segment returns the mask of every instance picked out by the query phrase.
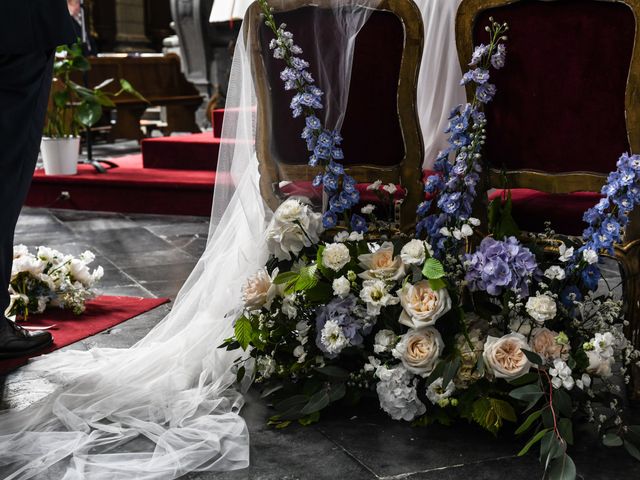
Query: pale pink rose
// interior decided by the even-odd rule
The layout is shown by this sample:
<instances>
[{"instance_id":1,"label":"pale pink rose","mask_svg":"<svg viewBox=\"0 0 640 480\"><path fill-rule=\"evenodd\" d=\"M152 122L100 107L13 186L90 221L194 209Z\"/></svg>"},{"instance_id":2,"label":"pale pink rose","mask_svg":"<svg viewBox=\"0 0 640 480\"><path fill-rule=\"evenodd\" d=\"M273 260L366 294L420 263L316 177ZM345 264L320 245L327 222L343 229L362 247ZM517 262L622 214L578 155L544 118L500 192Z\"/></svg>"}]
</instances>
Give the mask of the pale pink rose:
<instances>
[{"instance_id":1,"label":"pale pink rose","mask_svg":"<svg viewBox=\"0 0 640 480\"><path fill-rule=\"evenodd\" d=\"M399 319L400 323L415 329L434 325L439 318L448 312L451 308L451 299L446 289L434 290L431 288L428 280L423 280L412 285L407 282L398 292L403 311Z\"/></svg>"},{"instance_id":2,"label":"pale pink rose","mask_svg":"<svg viewBox=\"0 0 640 480\"><path fill-rule=\"evenodd\" d=\"M417 330L410 330L404 335L403 335L393 351L393 355L401 360L406 369L415 374L422 375L426 375L432 372L437 362L444 347L444 343L440 334L434 327L427 327Z\"/></svg>"},{"instance_id":3,"label":"pale pink rose","mask_svg":"<svg viewBox=\"0 0 640 480\"><path fill-rule=\"evenodd\" d=\"M523 351L529 348L523 335L516 333L512 333L499 338L489 336L485 343L483 355L484 362L487 369L490 372L497 378L503 378L509 380L517 378L527 373L530 369L531 365Z\"/></svg>"},{"instance_id":4,"label":"pale pink rose","mask_svg":"<svg viewBox=\"0 0 640 480\"><path fill-rule=\"evenodd\" d=\"M272 282L278 273L277 268L273 273L273 277L268 274L267 269L263 268L248 278L242 289L242 296L245 307L254 310L263 307L269 308L271 303L275 297L277 292L277 286Z\"/></svg>"},{"instance_id":5,"label":"pale pink rose","mask_svg":"<svg viewBox=\"0 0 640 480\"><path fill-rule=\"evenodd\" d=\"M570 349L570 345L561 345L556 340L558 333L545 328L537 328L533 330L530 342L530 348L544 359L548 360L561 359L566 360L568 357Z\"/></svg>"},{"instance_id":6,"label":"pale pink rose","mask_svg":"<svg viewBox=\"0 0 640 480\"><path fill-rule=\"evenodd\" d=\"M364 279L369 280L380 279L388 281L397 281L404 277L405 273L405 267L400 256L394 257L394 248L392 242L385 242L374 253L361 255L358 257L361 267L366 270L358 276Z\"/></svg>"}]
</instances>

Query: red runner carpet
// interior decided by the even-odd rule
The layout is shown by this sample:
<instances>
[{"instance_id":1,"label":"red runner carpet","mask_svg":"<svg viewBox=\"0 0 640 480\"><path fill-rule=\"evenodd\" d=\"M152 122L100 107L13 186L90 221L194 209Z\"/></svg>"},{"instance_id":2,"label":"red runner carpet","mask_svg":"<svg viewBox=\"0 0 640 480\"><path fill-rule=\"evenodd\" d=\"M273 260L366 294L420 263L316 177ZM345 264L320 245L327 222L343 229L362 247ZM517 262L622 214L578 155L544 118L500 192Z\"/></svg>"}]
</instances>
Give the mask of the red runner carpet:
<instances>
[{"instance_id":1,"label":"red runner carpet","mask_svg":"<svg viewBox=\"0 0 640 480\"><path fill-rule=\"evenodd\" d=\"M4 374L27 363L29 358L51 352L108 329L168 302L168 298L150 298L111 296L101 296L86 303L86 311L80 316L76 316L70 311L55 309L50 310L41 315L31 317L29 321L22 324L24 326L46 326L57 325L54 329L49 330L54 337L54 343L48 348L33 355L4 360L0 361L0 374Z\"/></svg>"}]
</instances>

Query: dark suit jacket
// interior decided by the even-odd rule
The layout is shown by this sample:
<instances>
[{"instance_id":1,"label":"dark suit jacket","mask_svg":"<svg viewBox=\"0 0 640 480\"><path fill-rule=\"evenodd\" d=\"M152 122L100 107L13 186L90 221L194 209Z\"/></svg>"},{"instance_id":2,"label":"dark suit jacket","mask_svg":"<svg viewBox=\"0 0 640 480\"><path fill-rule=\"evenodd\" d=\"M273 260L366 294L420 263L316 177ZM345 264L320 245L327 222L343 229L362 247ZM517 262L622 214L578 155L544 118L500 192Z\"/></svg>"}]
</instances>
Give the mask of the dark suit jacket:
<instances>
[{"instance_id":1,"label":"dark suit jacket","mask_svg":"<svg viewBox=\"0 0 640 480\"><path fill-rule=\"evenodd\" d=\"M73 43L76 38L68 11L66 0L1 0L0 13L2 17L2 24L0 28L0 54L21 54L25 53L50 50L59 45Z\"/></svg>"}]
</instances>

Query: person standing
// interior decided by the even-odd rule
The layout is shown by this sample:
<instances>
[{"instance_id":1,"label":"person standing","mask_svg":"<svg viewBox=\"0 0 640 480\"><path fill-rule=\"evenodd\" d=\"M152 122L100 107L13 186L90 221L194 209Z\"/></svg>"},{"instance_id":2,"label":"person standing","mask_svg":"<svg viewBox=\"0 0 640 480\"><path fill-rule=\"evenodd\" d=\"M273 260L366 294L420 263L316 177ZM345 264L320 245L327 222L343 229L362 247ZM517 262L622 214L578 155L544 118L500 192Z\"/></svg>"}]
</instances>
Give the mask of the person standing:
<instances>
[{"instance_id":1,"label":"person standing","mask_svg":"<svg viewBox=\"0 0 640 480\"><path fill-rule=\"evenodd\" d=\"M18 356L35 352L51 344L52 336L47 331L29 332L16 325L5 317L4 313L10 302L8 287L12 269L14 230L23 204L26 198L36 164L51 84L53 59L56 46L74 42L75 36L71 18L68 13L66 0L22 0L15 2L4 2L0 10L5 21L0 29L0 359Z\"/></svg>"}]
</instances>

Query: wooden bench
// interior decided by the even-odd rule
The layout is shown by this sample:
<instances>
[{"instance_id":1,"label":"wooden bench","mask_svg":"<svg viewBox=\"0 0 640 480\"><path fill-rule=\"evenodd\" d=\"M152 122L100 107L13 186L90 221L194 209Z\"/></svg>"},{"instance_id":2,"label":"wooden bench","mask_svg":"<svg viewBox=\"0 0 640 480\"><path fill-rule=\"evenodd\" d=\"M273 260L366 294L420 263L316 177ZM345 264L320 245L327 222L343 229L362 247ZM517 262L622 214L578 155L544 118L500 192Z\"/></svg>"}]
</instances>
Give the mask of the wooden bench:
<instances>
[{"instance_id":1,"label":"wooden bench","mask_svg":"<svg viewBox=\"0 0 640 480\"><path fill-rule=\"evenodd\" d=\"M201 132L195 121L195 113L204 100L193 85L186 80L180 69L180 58L174 54L142 54L138 55L116 54L102 54L98 56L90 58L91 69L88 73L88 84L93 87L112 77L115 81L105 87L105 91L114 92L119 89L119 79L126 79L147 99L147 103L129 94L125 94L113 99L116 106L116 120L111 129L110 134L111 139L123 138L141 140L144 136L140 126L140 122L145 111L150 106L166 107L166 127L162 128L164 135L175 131L186 132ZM81 75L76 75L74 81L82 83Z\"/></svg>"}]
</instances>

